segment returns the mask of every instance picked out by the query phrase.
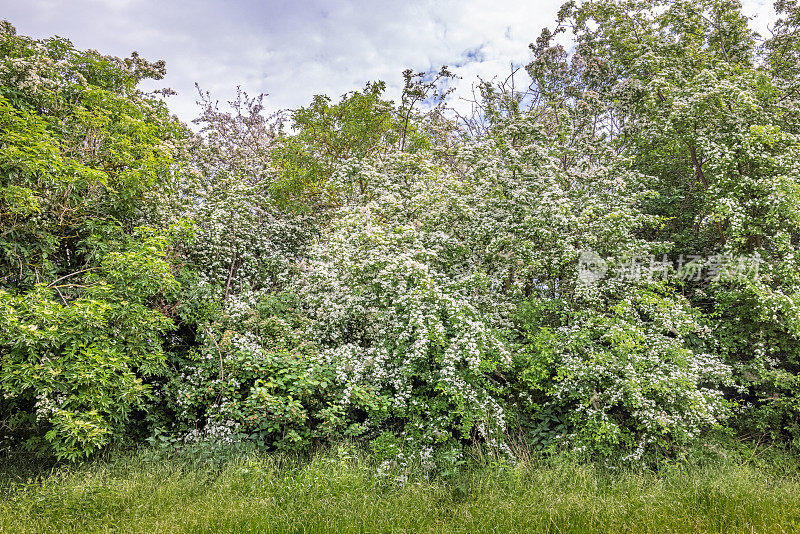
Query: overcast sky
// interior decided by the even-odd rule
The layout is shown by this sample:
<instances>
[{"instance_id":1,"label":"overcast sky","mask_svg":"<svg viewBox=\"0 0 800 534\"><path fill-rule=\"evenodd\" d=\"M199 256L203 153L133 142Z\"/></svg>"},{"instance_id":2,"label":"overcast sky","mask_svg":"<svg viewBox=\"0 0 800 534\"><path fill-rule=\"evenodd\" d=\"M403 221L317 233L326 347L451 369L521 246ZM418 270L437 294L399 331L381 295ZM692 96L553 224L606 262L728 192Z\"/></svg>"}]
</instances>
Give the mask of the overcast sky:
<instances>
[{"instance_id":1,"label":"overcast sky","mask_svg":"<svg viewBox=\"0 0 800 534\"><path fill-rule=\"evenodd\" d=\"M96 49L103 53L125 57L135 50L149 60L164 59L167 64L167 77L150 88L170 87L179 93L167 99L171 110L187 122L197 115L195 82L221 101L232 99L237 85L251 94L268 93L266 104L270 109L293 108L307 104L315 93L335 97L362 87L366 81L384 80L389 87L389 96L396 99L402 84L401 72L408 67L420 72L448 65L462 77L459 90L464 97L477 76L508 75L511 63L519 65L529 60L528 44L536 39L544 26L551 26L562 0L329 0L299 1L195 0L0 0L0 17L10 20L21 34L39 38L56 35L70 39L78 49ZM758 16L752 25L763 34L774 18L770 1L745 0L745 13Z\"/></svg>"}]
</instances>

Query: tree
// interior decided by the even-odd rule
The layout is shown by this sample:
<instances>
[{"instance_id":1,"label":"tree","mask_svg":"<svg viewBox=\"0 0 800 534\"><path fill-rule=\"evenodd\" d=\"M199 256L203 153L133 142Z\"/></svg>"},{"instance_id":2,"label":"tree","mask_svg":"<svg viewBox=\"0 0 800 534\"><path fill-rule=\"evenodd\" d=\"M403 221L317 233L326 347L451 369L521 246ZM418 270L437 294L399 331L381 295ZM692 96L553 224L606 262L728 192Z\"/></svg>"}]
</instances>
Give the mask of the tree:
<instances>
[{"instance_id":1,"label":"tree","mask_svg":"<svg viewBox=\"0 0 800 534\"><path fill-rule=\"evenodd\" d=\"M332 184L331 179L339 166L351 159L356 160L375 155L388 153L397 142L399 132L391 103L380 98L385 90L384 82L366 83L364 90L345 94L337 104L331 104L330 97L317 95L309 106L297 109L291 113L292 124L295 134L285 136L277 153L280 177L276 185L284 196L299 194L306 199L307 205L315 210L339 206L352 191L363 194L367 186L363 179L341 184Z\"/></svg>"},{"instance_id":2,"label":"tree","mask_svg":"<svg viewBox=\"0 0 800 534\"><path fill-rule=\"evenodd\" d=\"M143 380L163 365L162 336L171 326L164 304L176 287L172 271L165 259L166 241L155 231L137 227L148 210L151 192L171 186L177 167L170 147L184 139L184 129L168 115L164 102L135 88L142 79L163 77L165 64L146 62L135 53L125 60L76 50L69 41L57 38L38 41L16 35L14 28L5 20L0 26L0 270L0 381L5 392L0 404L4 440L26 439L29 447L71 459L84 456L118 436L133 407L140 404L149 391Z\"/></svg>"},{"instance_id":3,"label":"tree","mask_svg":"<svg viewBox=\"0 0 800 534\"><path fill-rule=\"evenodd\" d=\"M794 74L788 63L793 53L791 44L795 8L790 4L776 4L788 16L777 24L778 32L759 53L756 39L735 1L670 2L637 2L566 4L559 17L559 29L570 28L575 34L578 55L603 67L581 75L581 82L597 91L613 108L617 149L631 157L634 166L658 195L643 203L644 210L664 218L665 224L645 236L671 243L672 256L699 257L712 275L702 280L675 284L706 317L717 341L716 350L736 369L737 380L745 389L738 399L744 407L742 431L785 433L797 441L798 355L798 304L797 248L800 235L796 207L798 203L796 113L793 109ZM744 257L760 262L759 269L740 269Z\"/></svg>"}]
</instances>

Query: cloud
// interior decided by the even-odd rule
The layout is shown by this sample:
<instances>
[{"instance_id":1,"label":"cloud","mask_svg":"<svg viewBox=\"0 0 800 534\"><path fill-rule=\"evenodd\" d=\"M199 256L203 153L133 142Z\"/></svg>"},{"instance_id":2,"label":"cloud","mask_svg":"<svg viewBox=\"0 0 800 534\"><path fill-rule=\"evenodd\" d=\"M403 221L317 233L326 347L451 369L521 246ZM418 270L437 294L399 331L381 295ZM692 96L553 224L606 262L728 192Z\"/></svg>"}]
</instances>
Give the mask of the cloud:
<instances>
[{"instance_id":1,"label":"cloud","mask_svg":"<svg viewBox=\"0 0 800 534\"><path fill-rule=\"evenodd\" d=\"M197 114L195 82L221 101L233 98L237 85L251 94L269 93L266 104L273 109L305 106L315 94L339 95L361 88L366 81L384 80L390 97L398 99L402 86L401 72L408 67L416 71L438 70L442 65L449 65L462 77L458 93L465 96L476 77L507 76L512 65L520 65L530 58L527 45L538 37L542 27L551 26L562 0L465 0L361 1L349 0L269 1L237 0L223 2L207 0L78 0L67 2L52 0L30 0L3 5L3 15L17 26L19 33L36 37L62 36L70 38L79 49L93 48L112 55L128 56L133 49L148 59L166 59L168 73L165 80L149 84L149 88L171 87L179 93L169 99L170 109L187 122ZM745 12L758 15L753 25L763 32L773 19L770 3L751 0L745 2Z\"/></svg>"}]
</instances>

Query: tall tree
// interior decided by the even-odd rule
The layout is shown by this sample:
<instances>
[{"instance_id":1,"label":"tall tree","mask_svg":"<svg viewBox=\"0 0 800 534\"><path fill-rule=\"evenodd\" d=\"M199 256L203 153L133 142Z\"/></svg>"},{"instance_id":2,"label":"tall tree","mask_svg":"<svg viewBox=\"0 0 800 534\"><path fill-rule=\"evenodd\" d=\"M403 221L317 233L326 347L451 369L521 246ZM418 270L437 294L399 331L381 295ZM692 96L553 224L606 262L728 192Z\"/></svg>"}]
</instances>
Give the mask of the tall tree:
<instances>
[{"instance_id":1,"label":"tall tree","mask_svg":"<svg viewBox=\"0 0 800 534\"><path fill-rule=\"evenodd\" d=\"M68 40L56 38L39 41L19 36L8 22L0 23L0 279L0 383L4 392L0 402L1 440L25 439L29 447L68 459L87 455L117 435L132 410L148 393L142 379L158 370L163 362L161 336L172 324L164 314L163 299L175 289L175 280L165 258L166 240L155 231L137 227L149 211L152 192L170 186L179 167L171 151L184 137L182 125L170 117L163 102L136 89L140 80L162 78L164 62L150 63L134 53L128 60L76 50Z\"/></svg>"}]
</instances>

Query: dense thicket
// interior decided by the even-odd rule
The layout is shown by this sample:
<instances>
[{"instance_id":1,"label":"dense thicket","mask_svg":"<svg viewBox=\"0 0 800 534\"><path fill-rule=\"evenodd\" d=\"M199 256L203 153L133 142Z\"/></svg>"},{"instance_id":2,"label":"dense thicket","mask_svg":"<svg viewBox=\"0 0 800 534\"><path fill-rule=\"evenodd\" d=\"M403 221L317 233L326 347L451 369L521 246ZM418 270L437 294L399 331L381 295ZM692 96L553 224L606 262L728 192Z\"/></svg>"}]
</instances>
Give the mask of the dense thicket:
<instances>
[{"instance_id":1,"label":"dense thicket","mask_svg":"<svg viewBox=\"0 0 800 534\"><path fill-rule=\"evenodd\" d=\"M345 95L337 102L319 95L305 108L266 116L260 99L242 93L224 110L203 93L197 134L170 118L163 101L136 88L139 81L163 76L163 64L76 51L66 39L38 41L18 36L7 22L0 29L0 246L0 382L0 438L6 448L21 446L63 458L79 458L115 440L158 439L179 448L200 442L294 449L346 439L361 441L385 462L417 462L426 469L459 463L464 445L475 444L509 459L526 450L568 449L592 458L620 455L633 460L673 453L710 429L727 428L800 446L800 268L800 219L797 4L781 0L774 35L765 41L751 31L737 1L630 0L563 5L555 25L534 43L524 92L482 81L475 115L467 120L447 111L447 68L434 76L407 72L400 104L386 100L381 81Z\"/></svg>"}]
</instances>

